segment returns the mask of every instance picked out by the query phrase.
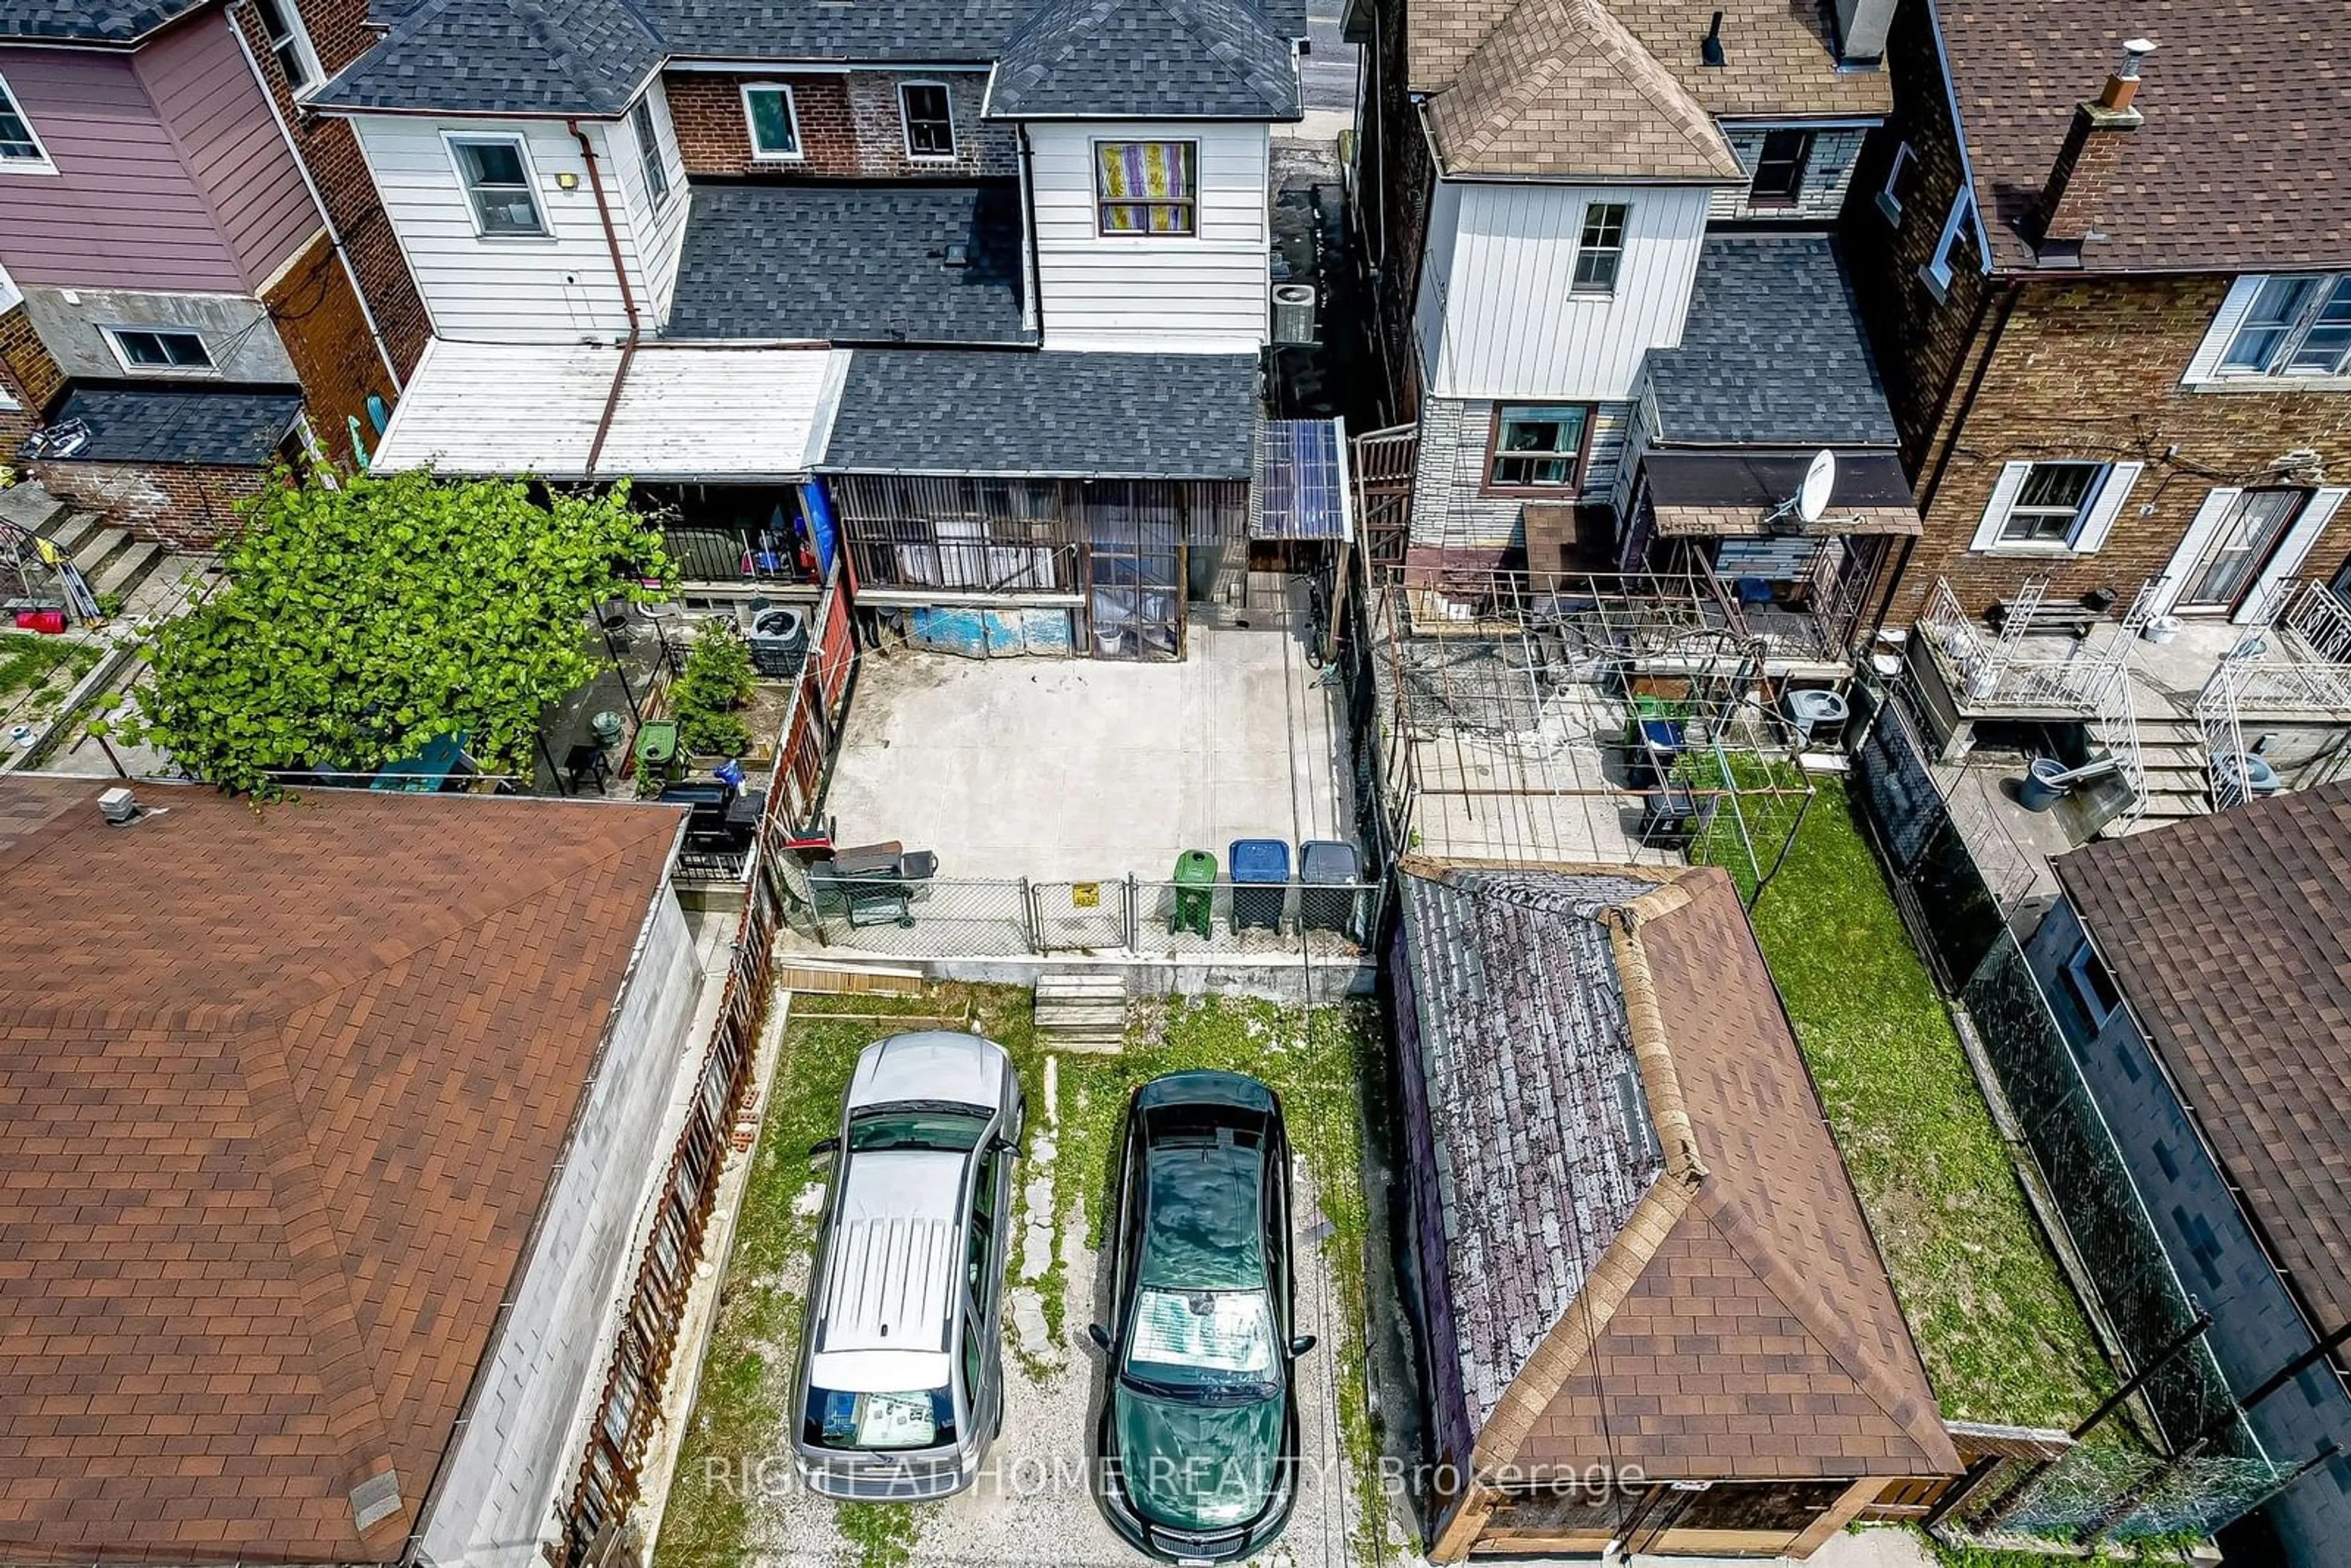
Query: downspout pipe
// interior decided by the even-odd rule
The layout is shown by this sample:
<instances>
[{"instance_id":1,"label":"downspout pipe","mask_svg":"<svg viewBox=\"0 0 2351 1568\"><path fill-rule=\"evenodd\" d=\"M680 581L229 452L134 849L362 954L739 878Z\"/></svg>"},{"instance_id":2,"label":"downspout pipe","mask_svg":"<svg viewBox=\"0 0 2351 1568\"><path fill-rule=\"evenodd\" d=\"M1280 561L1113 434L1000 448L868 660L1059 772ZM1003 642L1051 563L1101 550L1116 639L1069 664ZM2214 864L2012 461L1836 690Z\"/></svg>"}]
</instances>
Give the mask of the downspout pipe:
<instances>
[{"instance_id":1,"label":"downspout pipe","mask_svg":"<svg viewBox=\"0 0 2351 1568\"><path fill-rule=\"evenodd\" d=\"M1033 164L1033 150L1025 121L1019 121L1015 126L1019 153L1024 228L1023 242L1030 313L1041 344L1043 332L1040 266L1037 246Z\"/></svg>"},{"instance_id":2,"label":"downspout pipe","mask_svg":"<svg viewBox=\"0 0 2351 1568\"><path fill-rule=\"evenodd\" d=\"M566 119L566 127L577 140L587 169L590 184L610 254L628 324L627 337L585 461L585 474L591 482L597 477L597 469L634 356L642 339L642 321L622 256L601 172L600 161L590 140L577 119Z\"/></svg>"},{"instance_id":3,"label":"downspout pipe","mask_svg":"<svg viewBox=\"0 0 2351 1568\"><path fill-rule=\"evenodd\" d=\"M268 87L268 82L241 24L232 17L229 29L256 81L270 103L272 116L321 222L330 246L351 288L370 336L391 381L395 397L405 391L402 378L375 316L341 235L304 155ZM237 11L249 11L249 4L239 4Z\"/></svg>"}]
</instances>

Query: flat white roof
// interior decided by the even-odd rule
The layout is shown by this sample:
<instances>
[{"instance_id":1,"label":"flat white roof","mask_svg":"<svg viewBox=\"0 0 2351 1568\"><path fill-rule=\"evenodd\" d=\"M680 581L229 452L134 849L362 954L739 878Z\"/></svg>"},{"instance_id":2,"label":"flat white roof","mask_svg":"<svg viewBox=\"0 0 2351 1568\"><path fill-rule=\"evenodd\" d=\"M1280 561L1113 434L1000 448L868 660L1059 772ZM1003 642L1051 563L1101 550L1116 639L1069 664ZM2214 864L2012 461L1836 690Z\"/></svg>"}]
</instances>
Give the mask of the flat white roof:
<instances>
[{"instance_id":1,"label":"flat white roof","mask_svg":"<svg viewBox=\"0 0 2351 1568\"><path fill-rule=\"evenodd\" d=\"M818 346L691 347L642 344L632 356L611 346L488 344L435 339L428 344L375 453L373 466L385 473L423 467L452 475L530 476L552 479L792 480L802 477L824 454L851 353ZM600 452L595 439L609 403L612 412Z\"/></svg>"}]
</instances>

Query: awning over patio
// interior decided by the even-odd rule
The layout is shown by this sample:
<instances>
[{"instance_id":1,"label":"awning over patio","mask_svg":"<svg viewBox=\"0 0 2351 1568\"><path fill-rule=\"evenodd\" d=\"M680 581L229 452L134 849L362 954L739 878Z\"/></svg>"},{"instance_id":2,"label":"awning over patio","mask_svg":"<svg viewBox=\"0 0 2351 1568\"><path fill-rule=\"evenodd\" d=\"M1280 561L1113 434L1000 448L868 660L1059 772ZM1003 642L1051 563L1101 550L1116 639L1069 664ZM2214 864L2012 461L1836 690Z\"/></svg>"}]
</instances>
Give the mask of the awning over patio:
<instances>
[{"instance_id":1,"label":"awning over patio","mask_svg":"<svg viewBox=\"0 0 2351 1568\"><path fill-rule=\"evenodd\" d=\"M1644 460L1657 536L1667 538L1707 537L1917 535L1923 529L1897 457L1890 453L1838 454L1837 476L1826 511L1817 524L1802 525L1792 514L1778 524L1766 521L1797 492L1811 457L1747 453L1650 453Z\"/></svg>"},{"instance_id":2,"label":"awning over patio","mask_svg":"<svg viewBox=\"0 0 2351 1568\"><path fill-rule=\"evenodd\" d=\"M645 344L632 352L602 345L493 346L435 339L426 349L373 458L381 472L430 466L444 474L534 476L551 479L638 478L710 482L789 482L802 479L826 447L851 355L845 351L799 346L704 348Z\"/></svg>"},{"instance_id":3,"label":"awning over patio","mask_svg":"<svg viewBox=\"0 0 2351 1568\"><path fill-rule=\"evenodd\" d=\"M1250 538L1267 540L1346 540L1352 537L1343 422L1332 419L1267 421L1265 426L1249 529Z\"/></svg>"}]
</instances>

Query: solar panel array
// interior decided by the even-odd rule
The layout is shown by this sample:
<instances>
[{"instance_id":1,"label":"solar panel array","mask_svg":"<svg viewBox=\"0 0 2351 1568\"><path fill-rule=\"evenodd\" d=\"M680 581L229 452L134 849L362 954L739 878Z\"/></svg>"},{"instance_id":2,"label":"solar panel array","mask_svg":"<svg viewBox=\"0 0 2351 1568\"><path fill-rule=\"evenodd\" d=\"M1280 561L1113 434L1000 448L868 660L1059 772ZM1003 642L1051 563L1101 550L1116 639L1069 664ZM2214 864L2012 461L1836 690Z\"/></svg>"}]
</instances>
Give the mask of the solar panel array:
<instances>
[{"instance_id":1,"label":"solar panel array","mask_svg":"<svg viewBox=\"0 0 2351 1568\"><path fill-rule=\"evenodd\" d=\"M1266 422L1249 532L1252 538L1272 540L1343 539L1349 536L1340 423L1332 420L1274 420Z\"/></svg>"}]
</instances>

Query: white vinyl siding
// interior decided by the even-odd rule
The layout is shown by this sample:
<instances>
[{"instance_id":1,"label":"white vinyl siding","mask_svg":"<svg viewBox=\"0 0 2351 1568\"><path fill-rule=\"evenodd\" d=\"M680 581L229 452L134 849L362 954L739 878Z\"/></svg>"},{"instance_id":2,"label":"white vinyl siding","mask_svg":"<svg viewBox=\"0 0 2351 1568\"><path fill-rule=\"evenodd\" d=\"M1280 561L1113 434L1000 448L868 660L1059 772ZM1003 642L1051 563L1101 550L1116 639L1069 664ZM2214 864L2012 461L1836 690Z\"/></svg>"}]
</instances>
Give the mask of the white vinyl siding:
<instances>
[{"instance_id":1,"label":"white vinyl siding","mask_svg":"<svg viewBox=\"0 0 2351 1568\"><path fill-rule=\"evenodd\" d=\"M1073 350L1251 353L1267 341L1270 243L1268 213L1270 140L1266 124L1115 122L1029 125L1035 241L1045 348ZM1186 141L1196 144L1196 232L1187 235L1099 234L1094 145L1100 141Z\"/></svg>"},{"instance_id":2,"label":"white vinyl siding","mask_svg":"<svg viewBox=\"0 0 2351 1568\"><path fill-rule=\"evenodd\" d=\"M648 332L666 319L674 294L689 212L691 190L675 138L664 89L657 80L641 101L650 118L658 148L654 154L668 183L667 195L656 196L646 176L646 151L639 146L633 116L610 127L611 162L608 173L618 189L616 221L623 255L631 264L632 286L640 289L639 304Z\"/></svg>"},{"instance_id":3,"label":"white vinyl siding","mask_svg":"<svg viewBox=\"0 0 2351 1568\"><path fill-rule=\"evenodd\" d=\"M2145 465L2137 461L2102 463L2095 459L2077 460L2052 459L2041 464L2018 462L2004 464L1970 546L1970 551L2004 553L2081 556L2095 553L2107 539ZM2036 538L2014 537L2024 525L2021 507L2026 504L2028 486L2036 468L2094 469L2074 509L2074 518L2060 536Z\"/></svg>"},{"instance_id":4,"label":"white vinyl siding","mask_svg":"<svg viewBox=\"0 0 2351 1568\"><path fill-rule=\"evenodd\" d=\"M1752 206L1747 186L1716 188L1709 200L1709 221L1725 222L1752 219L1816 225L1834 220L1841 213L1866 131L1854 126L1814 130L1802 183L1793 204ZM1743 168L1753 175L1768 130L1802 128L1755 126L1725 127L1725 140Z\"/></svg>"},{"instance_id":5,"label":"white vinyl siding","mask_svg":"<svg viewBox=\"0 0 2351 1568\"><path fill-rule=\"evenodd\" d=\"M580 144L559 122L516 120L439 124L423 118L361 116L352 120L386 213L439 336L484 341L572 342L583 336L618 337L629 329L622 295ZM463 136L507 133L523 139L535 176L535 196L548 228L545 236L481 237L444 138L444 131ZM674 269L676 241L656 226L641 245L629 192L637 190L635 210L643 211L642 174L626 131L602 122L583 122L582 128L595 147L616 234L646 328L655 326L654 290L639 258L641 248ZM662 221L682 233L687 204L675 190Z\"/></svg>"},{"instance_id":6,"label":"white vinyl siding","mask_svg":"<svg viewBox=\"0 0 2351 1568\"><path fill-rule=\"evenodd\" d=\"M1704 187L1438 184L1420 308L1421 347L1432 396L1530 402L1629 402L1648 350L1679 345L1704 235L1708 197ZM1623 252L1612 293L1574 294L1574 264L1588 205L1622 204L1628 209Z\"/></svg>"}]
</instances>

